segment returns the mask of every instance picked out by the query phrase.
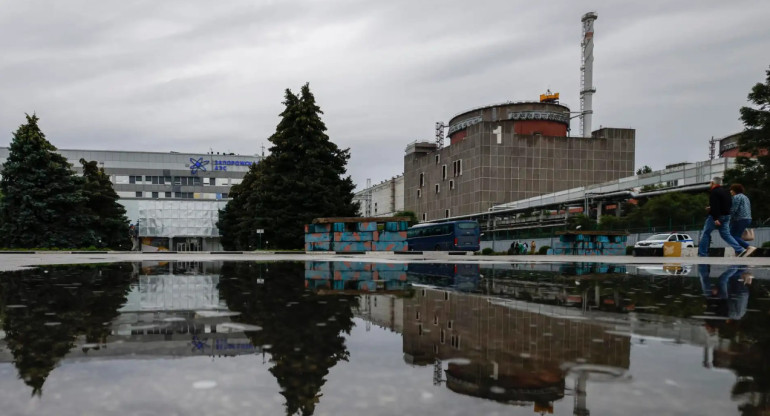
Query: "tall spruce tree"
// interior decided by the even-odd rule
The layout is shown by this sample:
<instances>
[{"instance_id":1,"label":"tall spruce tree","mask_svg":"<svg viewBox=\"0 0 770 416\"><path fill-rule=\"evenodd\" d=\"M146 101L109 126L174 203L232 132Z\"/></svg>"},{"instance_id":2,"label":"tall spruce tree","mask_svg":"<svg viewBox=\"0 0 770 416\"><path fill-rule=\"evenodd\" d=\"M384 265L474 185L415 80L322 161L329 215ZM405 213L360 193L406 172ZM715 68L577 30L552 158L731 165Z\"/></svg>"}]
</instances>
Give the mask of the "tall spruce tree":
<instances>
[{"instance_id":1,"label":"tall spruce tree","mask_svg":"<svg viewBox=\"0 0 770 416\"><path fill-rule=\"evenodd\" d=\"M726 173L726 181L732 183L741 183L746 188L746 192L752 203L753 219L763 221L770 219L770 153L767 153L770 149L770 69L767 69L765 82L755 84L748 96L748 100L753 103L753 107L745 106L740 109L741 119L746 127L739 139L739 150L754 155L754 158L739 156L736 161L737 166Z\"/></svg>"},{"instance_id":2,"label":"tall spruce tree","mask_svg":"<svg viewBox=\"0 0 770 416\"><path fill-rule=\"evenodd\" d=\"M38 126L38 117L26 115L27 123L20 126L14 134L10 147L9 157L2 167L2 178L0 182L0 191L5 196L0 203L0 233L3 237L0 244L6 247L25 248L39 247L43 248L56 247L64 248L85 247L96 244L98 240L94 232L90 228L92 222L91 217L84 205L85 199L82 190L83 179L77 176L65 158L56 152L56 148L48 142Z\"/></svg>"},{"instance_id":3,"label":"tall spruce tree","mask_svg":"<svg viewBox=\"0 0 770 416\"><path fill-rule=\"evenodd\" d=\"M128 250L131 246L130 241L127 236L128 221L125 208L117 202L119 198L113 187L108 175L106 175L103 168L99 168L96 161L87 161L81 158L80 162L83 168L83 192L86 199L85 204L91 215L93 229L99 241L99 245L117 249Z\"/></svg>"},{"instance_id":4,"label":"tall spruce tree","mask_svg":"<svg viewBox=\"0 0 770 416\"><path fill-rule=\"evenodd\" d=\"M240 249L255 248L255 229L265 229L264 240L270 242L271 247L286 248L299 248L303 246L304 225L318 217L346 217L357 216L358 203L353 201L354 184L349 176L344 177L350 149L342 150L330 140L320 116L322 112L310 90L309 85L305 84L297 96L287 89L284 103L285 107L275 133L269 139L272 144L269 155L247 174L243 184L238 186L235 198L226 206L224 228L220 229L224 241L240 244Z\"/></svg>"}]
</instances>

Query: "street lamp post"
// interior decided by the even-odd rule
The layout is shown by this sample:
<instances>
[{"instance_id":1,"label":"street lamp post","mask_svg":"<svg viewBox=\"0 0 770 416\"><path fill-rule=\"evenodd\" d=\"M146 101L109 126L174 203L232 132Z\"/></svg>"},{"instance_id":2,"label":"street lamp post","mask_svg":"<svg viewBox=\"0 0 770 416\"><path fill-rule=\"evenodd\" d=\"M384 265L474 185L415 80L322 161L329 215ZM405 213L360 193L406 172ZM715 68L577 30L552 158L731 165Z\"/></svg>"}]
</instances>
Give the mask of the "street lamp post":
<instances>
[{"instance_id":1,"label":"street lamp post","mask_svg":"<svg viewBox=\"0 0 770 416\"><path fill-rule=\"evenodd\" d=\"M259 238L258 247L259 250L263 249L262 248L262 234L264 234L264 229L257 229L256 232Z\"/></svg>"}]
</instances>

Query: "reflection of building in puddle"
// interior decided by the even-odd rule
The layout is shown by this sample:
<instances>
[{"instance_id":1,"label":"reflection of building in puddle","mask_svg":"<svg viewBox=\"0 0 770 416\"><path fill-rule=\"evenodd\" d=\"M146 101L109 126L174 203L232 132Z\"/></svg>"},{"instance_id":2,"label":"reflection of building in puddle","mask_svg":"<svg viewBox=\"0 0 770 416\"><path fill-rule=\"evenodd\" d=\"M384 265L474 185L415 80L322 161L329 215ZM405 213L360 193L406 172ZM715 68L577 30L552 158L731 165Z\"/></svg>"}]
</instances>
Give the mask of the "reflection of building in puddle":
<instances>
[{"instance_id":1,"label":"reflection of building in puddle","mask_svg":"<svg viewBox=\"0 0 770 416\"><path fill-rule=\"evenodd\" d=\"M305 286L322 294L326 293L343 294L341 293L354 294L367 292L398 293L409 289L406 272L407 265L402 263L341 262L315 261L305 261Z\"/></svg>"},{"instance_id":2,"label":"reflection of building in puddle","mask_svg":"<svg viewBox=\"0 0 770 416\"><path fill-rule=\"evenodd\" d=\"M231 318L240 314L228 310L224 302L219 296L219 289L221 262L179 262L147 261L135 264L140 273L131 286L124 305L119 309L120 315L111 323L112 330L107 342L109 348L105 349L90 345L83 349L91 357L133 355L150 357L155 356L219 355L225 356L247 354L261 351L259 347L254 347L244 333L261 329L250 325L232 322Z\"/></svg>"},{"instance_id":3,"label":"reflection of building in puddle","mask_svg":"<svg viewBox=\"0 0 770 416\"><path fill-rule=\"evenodd\" d=\"M481 276L480 269L480 265L476 264L430 263L414 263L408 265L408 279L410 282L443 287L450 287L456 290L467 292L478 291Z\"/></svg>"},{"instance_id":4,"label":"reflection of building in puddle","mask_svg":"<svg viewBox=\"0 0 770 416\"><path fill-rule=\"evenodd\" d=\"M142 272L131 286L126 303L119 311L123 312L160 311L210 309L222 309L224 304L219 298L219 293L218 289L220 264L215 263L187 262L143 262L140 268Z\"/></svg>"},{"instance_id":5,"label":"reflection of building in puddle","mask_svg":"<svg viewBox=\"0 0 770 416\"><path fill-rule=\"evenodd\" d=\"M354 311L356 316L365 319L368 330L371 323L383 328L399 333L403 333L403 326L404 320L403 313L404 309L403 304L405 298L386 294L385 295L377 294L368 294L359 296L358 308Z\"/></svg>"},{"instance_id":6,"label":"reflection of building in puddle","mask_svg":"<svg viewBox=\"0 0 770 416\"><path fill-rule=\"evenodd\" d=\"M426 288L417 290L413 298L404 300L403 347L406 361L414 364L439 366L434 373L434 382L446 382L447 387L456 392L503 402L518 402L535 403L538 408L549 408L553 401L564 397L565 377L574 365L591 365L617 369L622 374L629 366L630 340L629 336L607 333L610 326L551 313L539 313L541 307L529 309L523 302L492 302L486 297ZM442 375L443 362L449 363Z\"/></svg>"}]
</instances>

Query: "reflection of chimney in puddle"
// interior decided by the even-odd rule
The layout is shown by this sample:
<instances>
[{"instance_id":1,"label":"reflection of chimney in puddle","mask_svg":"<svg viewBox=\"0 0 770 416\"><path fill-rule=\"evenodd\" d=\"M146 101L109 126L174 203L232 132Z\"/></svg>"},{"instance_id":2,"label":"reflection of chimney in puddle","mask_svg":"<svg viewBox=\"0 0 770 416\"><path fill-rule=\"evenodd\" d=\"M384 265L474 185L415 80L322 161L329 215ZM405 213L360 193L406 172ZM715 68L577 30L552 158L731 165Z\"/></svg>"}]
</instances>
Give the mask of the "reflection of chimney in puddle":
<instances>
[{"instance_id":1,"label":"reflection of chimney in puddle","mask_svg":"<svg viewBox=\"0 0 770 416\"><path fill-rule=\"evenodd\" d=\"M573 414L577 416L588 416L590 413L587 407L586 400L587 398L586 385L588 377L588 372L581 372L577 377L575 383L575 388L574 397L575 397Z\"/></svg>"}]
</instances>

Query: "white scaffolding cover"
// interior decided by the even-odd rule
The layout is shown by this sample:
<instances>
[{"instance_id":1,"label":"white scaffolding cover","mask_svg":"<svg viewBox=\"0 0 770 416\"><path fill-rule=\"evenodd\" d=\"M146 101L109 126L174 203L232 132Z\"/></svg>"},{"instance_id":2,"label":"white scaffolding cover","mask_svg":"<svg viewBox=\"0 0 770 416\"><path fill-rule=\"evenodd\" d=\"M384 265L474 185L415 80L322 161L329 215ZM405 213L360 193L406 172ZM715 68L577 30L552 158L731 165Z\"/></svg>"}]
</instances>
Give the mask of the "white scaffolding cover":
<instances>
[{"instance_id":1,"label":"white scaffolding cover","mask_svg":"<svg viewBox=\"0 0 770 416\"><path fill-rule=\"evenodd\" d=\"M213 200L209 201L205 200L143 200L138 203L139 219L139 235L143 237L178 237L182 236L193 237L219 237L219 231L215 224L218 220L218 210L224 208L227 202Z\"/></svg>"}]
</instances>

